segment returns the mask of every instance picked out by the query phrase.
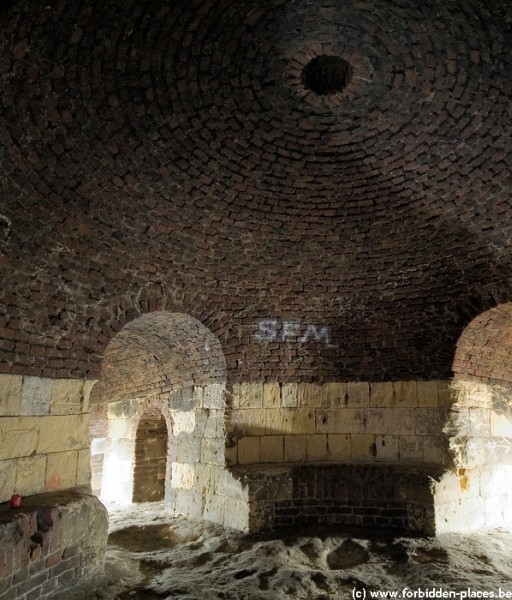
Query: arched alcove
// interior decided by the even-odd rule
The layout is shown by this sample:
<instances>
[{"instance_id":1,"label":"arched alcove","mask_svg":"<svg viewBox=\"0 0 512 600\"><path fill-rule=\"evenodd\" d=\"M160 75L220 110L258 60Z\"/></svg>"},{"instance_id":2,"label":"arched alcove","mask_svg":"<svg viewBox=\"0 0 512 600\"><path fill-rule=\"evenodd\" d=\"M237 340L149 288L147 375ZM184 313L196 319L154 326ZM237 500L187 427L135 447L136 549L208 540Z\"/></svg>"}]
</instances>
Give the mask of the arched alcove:
<instances>
[{"instance_id":1,"label":"arched alcove","mask_svg":"<svg viewBox=\"0 0 512 600\"><path fill-rule=\"evenodd\" d=\"M512 303L505 303L485 312L469 323L458 341L454 359L454 375L451 392L451 404L445 429L447 435L452 466L458 476L461 490L459 504L461 508L460 517L465 523L465 528L473 528L495 526L511 526L510 509L512 505L511 485L512 481Z\"/></svg>"},{"instance_id":2,"label":"arched alcove","mask_svg":"<svg viewBox=\"0 0 512 600\"><path fill-rule=\"evenodd\" d=\"M104 445L105 455L101 495L104 500L126 503L148 501L145 493L141 493L139 479L152 451L143 441L151 430L160 437L151 443L163 452L164 440L168 466L162 464L163 456L159 456L159 464L155 471L155 495L163 484L157 480L167 468L167 483L171 478L171 473L201 460L203 440L197 435L196 424L205 409L202 403L205 389L218 388L219 396L218 409L223 408L223 393L225 377L225 363L220 344L213 334L197 320L184 314L160 311L144 315L130 322L114 337L106 348L102 369L102 378L97 386L94 405L96 413L105 415L108 432ZM166 500L171 503L173 494L167 485ZM221 450L223 443L219 438L219 455L223 458ZM162 440L165 430L168 439ZM145 489L150 485L146 478Z\"/></svg>"},{"instance_id":3,"label":"arched alcove","mask_svg":"<svg viewBox=\"0 0 512 600\"><path fill-rule=\"evenodd\" d=\"M160 311L144 315L126 324L110 342L105 350L101 377L91 402L95 425L90 428L106 436L92 441L103 453L100 496L105 502L126 503L165 500L166 507L173 513L205 518L226 525L226 519L244 519L242 510L229 515L226 507L237 501L240 487L225 470L225 398L226 366L220 342L201 322L185 314ZM228 479L232 485L226 492ZM92 476L98 480L98 471Z\"/></svg>"},{"instance_id":4,"label":"arched alcove","mask_svg":"<svg viewBox=\"0 0 512 600\"><path fill-rule=\"evenodd\" d=\"M164 394L189 386L226 382L226 364L220 343L207 327L193 317L179 313L160 311L146 314L126 324L112 339L105 350L102 366L102 377L98 385L103 398L109 397L109 401L145 396Z\"/></svg>"},{"instance_id":5,"label":"arched alcove","mask_svg":"<svg viewBox=\"0 0 512 600\"><path fill-rule=\"evenodd\" d=\"M505 303L497 306L479 315L466 327L457 344L453 368L455 379L502 386L512 388L512 303Z\"/></svg>"}]
</instances>

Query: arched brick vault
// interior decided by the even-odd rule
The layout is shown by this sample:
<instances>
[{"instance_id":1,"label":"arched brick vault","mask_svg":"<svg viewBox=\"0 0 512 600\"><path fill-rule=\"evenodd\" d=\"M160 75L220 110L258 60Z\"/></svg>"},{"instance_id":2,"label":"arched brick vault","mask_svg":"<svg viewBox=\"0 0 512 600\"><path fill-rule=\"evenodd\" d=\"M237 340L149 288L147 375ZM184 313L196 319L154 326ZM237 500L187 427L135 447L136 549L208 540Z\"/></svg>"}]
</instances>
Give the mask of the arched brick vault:
<instances>
[{"instance_id":1,"label":"arched brick vault","mask_svg":"<svg viewBox=\"0 0 512 600\"><path fill-rule=\"evenodd\" d=\"M458 343L454 363L454 373L455 379L512 387L512 303L503 304L483 313L473 320L465 330Z\"/></svg>"},{"instance_id":2,"label":"arched brick vault","mask_svg":"<svg viewBox=\"0 0 512 600\"><path fill-rule=\"evenodd\" d=\"M95 388L95 398L101 402L111 402L127 397L144 397L177 390L189 386L226 382L226 369L225 360L218 340L198 321L186 315L160 311L145 315L127 324L114 338L107 347L102 367L102 378Z\"/></svg>"},{"instance_id":3,"label":"arched brick vault","mask_svg":"<svg viewBox=\"0 0 512 600\"><path fill-rule=\"evenodd\" d=\"M2 90L0 124L0 243L3 249L1 371L58 377L98 377L102 353L117 330L141 314L157 310L191 314L220 339L232 378L377 380L449 377L456 341L467 323L484 310L511 299L510 104L511 91L510 8L508 0L331 1L246 0L146 1L18 0L0 10L0 72ZM312 58L325 54L342 56L352 67L352 79L345 90L333 96L317 96L303 85L302 70ZM259 321L269 319L330 327L330 343L253 342Z\"/></svg>"}]
</instances>

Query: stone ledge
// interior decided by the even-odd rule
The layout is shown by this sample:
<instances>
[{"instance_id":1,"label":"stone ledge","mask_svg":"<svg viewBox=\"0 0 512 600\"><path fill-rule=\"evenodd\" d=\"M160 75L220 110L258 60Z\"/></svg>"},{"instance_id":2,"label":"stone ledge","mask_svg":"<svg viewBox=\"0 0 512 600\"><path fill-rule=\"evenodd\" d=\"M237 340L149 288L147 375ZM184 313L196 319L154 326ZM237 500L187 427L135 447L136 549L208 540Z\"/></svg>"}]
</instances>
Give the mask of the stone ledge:
<instances>
[{"instance_id":1,"label":"stone ledge","mask_svg":"<svg viewBox=\"0 0 512 600\"><path fill-rule=\"evenodd\" d=\"M20 509L11 509L8 502L0 504L0 590L11 600L24 597L28 594L41 599L51 598L55 593L73 589L77 583L94 581L103 574L104 559L108 530L108 516L106 510L97 498L79 489L30 496L23 499Z\"/></svg>"}]
</instances>

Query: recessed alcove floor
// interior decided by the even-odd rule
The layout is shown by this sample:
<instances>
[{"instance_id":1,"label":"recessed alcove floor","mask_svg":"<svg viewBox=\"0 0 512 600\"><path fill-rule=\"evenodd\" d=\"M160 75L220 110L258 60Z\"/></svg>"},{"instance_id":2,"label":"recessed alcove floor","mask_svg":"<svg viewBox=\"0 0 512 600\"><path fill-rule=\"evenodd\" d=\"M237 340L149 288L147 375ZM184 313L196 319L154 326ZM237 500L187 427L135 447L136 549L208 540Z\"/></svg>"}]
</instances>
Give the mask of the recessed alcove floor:
<instances>
[{"instance_id":1,"label":"recessed alcove floor","mask_svg":"<svg viewBox=\"0 0 512 600\"><path fill-rule=\"evenodd\" d=\"M166 516L162 502L123 506L109 505L110 529L105 580L94 589L82 588L66 594L66 600L206 600L213 599L236 600L277 600L281 599L326 600L352 598L354 589L370 591L402 591L407 587L412 599L414 590L439 589L446 591L472 590L478 592L512 592L512 573L510 569L512 532L503 529L467 534L446 534L436 538L412 537L388 531L355 530L312 527L294 531L249 536L195 519Z\"/></svg>"}]
</instances>

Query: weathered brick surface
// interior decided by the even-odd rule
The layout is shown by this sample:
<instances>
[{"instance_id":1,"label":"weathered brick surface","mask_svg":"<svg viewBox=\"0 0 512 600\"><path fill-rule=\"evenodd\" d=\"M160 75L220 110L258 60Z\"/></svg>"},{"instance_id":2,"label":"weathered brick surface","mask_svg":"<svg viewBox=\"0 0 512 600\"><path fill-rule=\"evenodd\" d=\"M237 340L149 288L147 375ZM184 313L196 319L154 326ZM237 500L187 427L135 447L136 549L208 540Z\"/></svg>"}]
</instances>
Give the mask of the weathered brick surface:
<instances>
[{"instance_id":1,"label":"weathered brick surface","mask_svg":"<svg viewBox=\"0 0 512 600\"><path fill-rule=\"evenodd\" d=\"M457 379L512 386L512 362L511 358L512 348L512 303L500 305L476 317L467 327L458 342L454 363L454 372Z\"/></svg>"},{"instance_id":2,"label":"weathered brick surface","mask_svg":"<svg viewBox=\"0 0 512 600\"><path fill-rule=\"evenodd\" d=\"M132 320L109 344L103 360L102 379L93 389L93 403L119 400L125 398L138 398L149 395L173 393L172 400L172 408L185 411L196 405L198 399L192 397L193 390L192 384L212 384L226 380L226 362L218 339L200 322L189 316L160 311ZM215 398L220 395L213 393L206 400L210 407L214 408Z\"/></svg>"},{"instance_id":3,"label":"weathered brick surface","mask_svg":"<svg viewBox=\"0 0 512 600\"><path fill-rule=\"evenodd\" d=\"M13 511L6 504L0 505L0 542L4 551L0 553L0 596L13 600L43 599L50 598L56 591L63 592L74 589L79 581L86 581L98 578L102 575L107 533L107 516L105 508L93 497L80 494L74 491L34 496L25 499L22 508Z\"/></svg>"},{"instance_id":4,"label":"weathered brick surface","mask_svg":"<svg viewBox=\"0 0 512 600\"><path fill-rule=\"evenodd\" d=\"M411 469L379 465L318 465L304 465L248 468L238 467L233 470L236 477L246 477L249 489L250 521L254 530L310 524L339 524L359 526L395 528L430 534L435 533L436 525L434 512L435 496L431 481L440 480L442 469ZM415 496L405 493L409 488L414 488Z\"/></svg>"},{"instance_id":5,"label":"weathered brick surface","mask_svg":"<svg viewBox=\"0 0 512 600\"><path fill-rule=\"evenodd\" d=\"M46 467L46 487L87 482L88 402L92 380L102 378L94 393L124 410L134 399L165 398L176 417L177 434L169 462L184 466L169 502L176 510L227 522L226 497L243 504L238 493L223 494L233 481L217 486L225 457L243 463L263 461L446 462L443 431L451 400L447 390L427 383L452 377L505 386L512 382L509 303L512 299L511 115L510 0L443 2L439 0L310 1L254 0L136 0L19 0L2 7L0 34L0 277L0 371L11 376L0 388L0 474L5 486L26 485L15 466L33 468L32 484ZM509 438L510 413L499 406L491 413L481 397L449 419L452 440L469 439L472 445L459 445L462 461L500 454ZM93 425L96 480L107 452L115 449L132 467L137 419L103 414ZM319 95L303 77L311 59L337 54L350 67L345 88L331 95ZM234 425L224 453L224 402ZM70 562L56 580L66 585L76 568ZM42 581L27 594L45 595L49 582ZM46 543L54 553L61 539L57 533ZM110 441L104 430L106 420L115 420ZM16 556L23 565L38 553ZM67 473L55 473L60 457ZM236 393L240 384L249 384L248 393ZM186 488L191 476L198 489ZM47 458L29 461L34 452ZM317 510L305 504L303 514Z\"/></svg>"},{"instance_id":6,"label":"weathered brick surface","mask_svg":"<svg viewBox=\"0 0 512 600\"><path fill-rule=\"evenodd\" d=\"M445 378L450 375L454 346L465 325L476 315L497 303L511 300L510 95L509 0L451 3L429 0L360 2L263 0L185 2L96 0L56 2L21 0L3 6L0 34L1 109L0 114L0 234L2 281L0 292L0 369L5 373L78 379L99 377L101 356L116 332L142 314L160 310L192 315L220 339L232 379L244 381L393 380ZM335 53L351 64L353 76L343 93L318 97L304 86L302 73L311 58ZM149 350L137 363L153 373Z\"/></svg>"}]
</instances>

